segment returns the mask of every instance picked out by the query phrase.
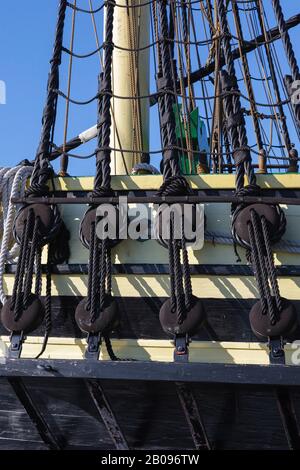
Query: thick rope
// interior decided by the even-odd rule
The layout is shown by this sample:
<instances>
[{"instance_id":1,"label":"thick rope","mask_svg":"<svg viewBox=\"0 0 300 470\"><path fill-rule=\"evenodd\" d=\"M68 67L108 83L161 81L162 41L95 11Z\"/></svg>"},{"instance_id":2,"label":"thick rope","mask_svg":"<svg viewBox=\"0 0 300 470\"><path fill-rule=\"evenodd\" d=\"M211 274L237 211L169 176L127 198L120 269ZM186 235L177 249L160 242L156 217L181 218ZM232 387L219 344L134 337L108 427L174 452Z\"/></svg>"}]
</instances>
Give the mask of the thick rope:
<instances>
[{"instance_id":1,"label":"thick rope","mask_svg":"<svg viewBox=\"0 0 300 470\"><path fill-rule=\"evenodd\" d=\"M293 82L300 80L300 74L299 67L293 47L293 46L284 17L281 5L279 0L272 0L273 7L275 15L278 25L284 48L291 71L292 77L291 77ZM297 122L300 128L300 105L293 105L293 108Z\"/></svg>"},{"instance_id":2,"label":"thick rope","mask_svg":"<svg viewBox=\"0 0 300 470\"><path fill-rule=\"evenodd\" d=\"M293 47L284 17L281 5L279 0L272 0L272 3L275 15L284 47L289 65L291 69L293 81L299 80L300 74L299 68Z\"/></svg>"},{"instance_id":3,"label":"thick rope","mask_svg":"<svg viewBox=\"0 0 300 470\"><path fill-rule=\"evenodd\" d=\"M172 77L172 69L171 50L170 45L167 39L169 35L167 4L166 0L157 0L161 39L160 42L161 74L157 78L157 88L160 95L158 102L159 106L163 147L165 148L170 147L170 149L164 151L163 154L164 161L163 170L164 178L165 180L173 176L180 174L177 151L173 148L177 142L175 128L175 119L173 111L173 106L175 103L174 95L171 91L174 89Z\"/></svg>"},{"instance_id":4,"label":"thick rope","mask_svg":"<svg viewBox=\"0 0 300 470\"><path fill-rule=\"evenodd\" d=\"M3 213L3 221L4 229L1 243L0 258L0 300L3 305L6 301L6 297L4 289L4 282L5 264L8 262L13 262L17 256L19 251L19 246L17 243L13 243L12 231L16 210L16 206L11 201L12 198L24 197L26 182L32 171L32 167L26 166L24 167L15 167L17 168L6 173L6 178L4 177L2 181L3 185L3 197L2 201Z\"/></svg>"},{"instance_id":5,"label":"thick rope","mask_svg":"<svg viewBox=\"0 0 300 470\"><path fill-rule=\"evenodd\" d=\"M112 79L111 81L112 69L113 39L114 15L115 2L113 1L107 5L106 10L105 39L105 48L103 72L100 77L99 84L98 117L98 149L96 152L96 164L97 168L94 189L94 194L99 195L111 194L111 187L110 164L111 152L109 148L110 143L111 125L111 115L110 108L112 88ZM104 148L108 150L99 150Z\"/></svg>"},{"instance_id":6,"label":"thick rope","mask_svg":"<svg viewBox=\"0 0 300 470\"><path fill-rule=\"evenodd\" d=\"M172 12L167 13L167 4L166 0L158 0L156 3L158 7L158 16L156 19L156 10L153 8L154 20L159 26L160 32L160 36L158 52L159 64L159 70L157 78L157 87L159 95L158 101L161 127L161 138L164 149L162 170L163 174L163 182L157 194L161 196L180 195L185 195L190 194L191 190L185 177L180 174L178 152L176 149L177 140L175 126L174 106L177 102L175 82L177 78L176 64L174 58L174 42L170 44L169 37L173 37L175 32L174 27L174 20ZM192 290L191 285L191 280L187 253L184 236L184 220L181 221L182 225L182 236L180 240L175 239L174 215L171 211L169 240L165 243L165 240L160 240L164 245L168 247L169 256L170 290L171 310L177 314L177 324L182 324L191 305ZM183 266L181 266L181 249L183 258Z\"/></svg>"},{"instance_id":7,"label":"thick rope","mask_svg":"<svg viewBox=\"0 0 300 470\"><path fill-rule=\"evenodd\" d=\"M46 286L45 309L45 332L42 347L40 353L36 357L36 359L40 358L45 351L47 346L52 327L52 310L51 285L52 281L51 274L51 244L49 244L48 249L47 261L46 270Z\"/></svg>"},{"instance_id":8,"label":"thick rope","mask_svg":"<svg viewBox=\"0 0 300 470\"><path fill-rule=\"evenodd\" d=\"M171 216L170 225L170 236L168 246L169 260L170 282L170 292L171 306L171 310L173 313L176 312L176 297L175 293L176 291L175 287L174 270L174 263L173 242L173 219Z\"/></svg>"},{"instance_id":9,"label":"thick rope","mask_svg":"<svg viewBox=\"0 0 300 470\"><path fill-rule=\"evenodd\" d=\"M275 270L274 264L271 260L271 265L269 265L270 258L265 257L265 249L270 250L270 246L266 246L265 241L262 236L263 229L262 228L262 221L258 219L257 213L253 209L251 212L251 224L253 229L254 239L254 245L252 245L252 251L257 249L257 259L259 267L259 270L257 274L257 278L259 278L258 284L262 287L263 293L262 299L264 298L267 304L268 310L267 310L269 315L271 324L275 325L278 320L278 314L281 312L277 310L277 306L274 304L270 289L269 280L270 278L272 285L272 279L274 282ZM266 234L268 229L265 226ZM279 290L278 293L279 296Z\"/></svg>"},{"instance_id":10,"label":"thick rope","mask_svg":"<svg viewBox=\"0 0 300 470\"><path fill-rule=\"evenodd\" d=\"M91 276L91 284L90 303L91 307L90 308L91 322L93 323L99 315L99 274L99 265L100 251L99 247L100 243L95 230L94 235L93 250L92 259L91 272L89 268L89 276Z\"/></svg>"},{"instance_id":11,"label":"thick rope","mask_svg":"<svg viewBox=\"0 0 300 470\"><path fill-rule=\"evenodd\" d=\"M111 188L110 153L111 113L110 106L112 86L112 82L111 78L112 70L113 38L114 14L115 2L113 1L107 4L106 11L105 38L105 50L103 72L99 78L98 119L98 131L97 135L98 147L96 154L96 174L93 195L99 197L114 194ZM87 307L90 311L91 319L93 324L105 307L105 302L106 296L111 294L111 255L109 241L105 239L99 239L96 233L95 225L96 221L91 226L89 269Z\"/></svg>"},{"instance_id":12,"label":"thick rope","mask_svg":"<svg viewBox=\"0 0 300 470\"><path fill-rule=\"evenodd\" d=\"M260 188L256 185L256 177L252 166L250 150L248 143L244 114L242 109L240 96L235 92L239 91L230 39L231 39L224 0L216 0L217 10L221 28L223 49L227 71L221 71L221 85L223 93L229 93L224 100L224 108L228 132L233 150L233 155L236 167L236 193L240 195L258 193ZM251 210L251 220L248 225L252 263L261 299L263 315L267 311L270 317L271 324L275 324L278 319L278 313L277 305L281 304L269 236L266 221L259 220L255 210ZM238 215L245 205L232 205L232 229L234 240L245 246L245 242L237 238L235 230L235 223ZM253 103L253 92L251 82L249 78L249 67L246 57L242 55L242 59L249 96L249 98ZM233 8L238 34L242 36L242 27L237 6L234 2ZM256 123L255 128L258 140L262 151L262 141L260 131ZM276 305L273 301L269 284L269 278L276 300ZM244 179L245 173L248 178L249 186L245 188ZM282 234L279 229L279 236Z\"/></svg>"},{"instance_id":13,"label":"thick rope","mask_svg":"<svg viewBox=\"0 0 300 470\"><path fill-rule=\"evenodd\" d=\"M2 177L3 191L2 195L3 227L4 225L3 236L1 241L0 258L0 300L3 305L6 301L6 297L4 289L4 284L5 264L9 262L13 262L17 256L19 251L19 246L17 243L13 243L12 229L16 212L16 206L11 201L11 199L24 196L27 179L32 174L32 167L27 166L23 167L17 167L16 171L6 172L6 177Z\"/></svg>"},{"instance_id":14,"label":"thick rope","mask_svg":"<svg viewBox=\"0 0 300 470\"><path fill-rule=\"evenodd\" d=\"M41 296L42 286L42 247L38 246L36 253L35 266L35 295L40 296Z\"/></svg>"},{"instance_id":15,"label":"thick rope","mask_svg":"<svg viewBox=\"0 0 300 470\"><path fill-rule=\"evenodd\" d=\"M55 40L50 72L48 80L48 86L47 99L43 114L42 129L40 141L37 152L33 174L32 175L30 187L28 191L27 195L43 194L49 192L46 183L49 177L49 161L51 150L51 142L56 118L57 98L57 94L54 90L59 89L59 67L61 63L63 40L67 2L66 0L60 0L57 23L56 30Z\"/></svg>"},{"instance_id":16,"label":"thick rope","mask_svg":"<svg viewBox=\"0 0 300 470\"><path fill-rule=\"evenodd\" d=\"M185 307L187 311L191 309L192 291L191 276L188 256L188 252L186 247L186 243L184 231L184 225L182 222L182 230L181 245L182 249L183 267L184 290L185 300Z\"/></svg>"},{"instance_id":17,"label":"thick rope","mask_svg":"<svg viewBox=\"0 0 300 470\"><path fill-rule=\"evenodd\" d=\"M271 247L269 232L267 224L265 217L262 217L261 220L262 231L264 239L264 243L266 254L267 268L273 293L278 311L281 312L283 307L282 302L280 295L278 281L276 274L276 271L274 263L274 257L272 252Z\"/></svg>"},{"instance_id":18,"label":"thick rope","mask_svg":"<svg viewBox=\"0 0 300 470\"><path fill-rule=\"evenodd\" d=\"M248 256L250 261L251 261L254 273L257 280L257 284L259 292L262 308L262 313L265 314L267 313L267 304L266 299L264 293L264 288L262 280L262 276L261 267L259 259L259 255L255 241L253 226L250 222L248 225L248 230L251 248L251 250Z\"/></svg>"},{"instance_id":19,"label":"thick rope","mask_svg":"<svg viewBox=\"0 0 300 470\"><path fill-rule=\"evenodd\" d=\"M27 271L25 275L24 283L23 300L23 308L26 309L28 305L28 301L31 293L33 281L34 263L35 263L36 253L39 242L39 235L38 228L39 230L40 221L39 217L35 217L32 235L32 239L30 247L27 246L27 250L29 251Z\"/></svg>"},{"instance_id":20,"label":"thick rope","mask_svg":"<svg viewBox=\"0 0 300 470\"><path fill-rule=\"evenodd\" d=\"M262 33L265 39L265 43L264 46L269 67L271 77L277 101L276 105L277 107L281 125L285 144L288 153L290 154L292 150L292 145L289 131L284 110L283 105L281 101L281 93L278 81L271 51L270 46L267 42L268 41L268 37L263 16L264 13L263 10L262 0L255 0L255 4L257 9L258 17L259 22ZM291 168L292 168L296 165L292 160L290 164Z\"/></svg>"},{"instance_id":21,"label":"thick rope","mask_svg":"<svg viewBox=\"0 0 300 470\"><path fill-rule=\"evenodd\" d=\"M181 265L180 254L180 247L178 241L174 238L174 234L175 228L173 224L173 241L172 239L173 247L173 257L174 275L173 273L174 278L175 296L176 301L177 321L179 325L182 324L185 318L185 305L184 301L185 297L183 285L183 278Z\"/></svg>"},{"instance_id":22,"label":"thick rope","mask_svg":"<svg viewBox=\"0 0 300 470\"><path fill-rule=\"evenodd\" d=\"M89 255L89 262L88 273L92 272L94 263L93 259L94 253L95 233L95 223L92 223L90 229L90 234ZM93 286L93 277L89 274L88 278L87 299L86 308L88 311L91 310L91 302Z\"/></svg>"},{"instance_id":23,"label":"thick rope","mask_svg":"<svg viewBox=\"0 0 300 470\"><path fill-rule=\"evenodd\" d=\"M33 210L28 211L28 218L24 222L24 229L22 237L21 244L20 253L17 265L17 270L14 285L12 299L12 309L14 310L15 320L16 322L20 317L24 309L24 279L29 268L30 256L30 243L32 242L33 230L34 223L35 223Z\"/></svg>"},{"instance_id":24,"label":"thick rope","mask_svg":"<svg viewBox=\"0 0 300 470\"><path fill-rule=\"evenodd\" d=\"M98 105L97 141L98 147L96 151L96 173L94 187L92 195L98 197L110 195L114 194L111 188L111 172L110 168L111 152L110 146L111 123L111 106L112 82L111 78L112 72L113 36L115 1L110 1L106 6L105 40L104 45L105 50L103 72L99 77L98 88L99 86ZM100 237L96 232L96 220L92 222L90 230L90 242L86 241L82 229L80 235L83 243L89 250L88 289L86 308L90 315L90 322L93 324L105 309L106 301L107 297L111 296L112 285L111 246L111 241ZM112 360L118 360L114 354L106 331L105 341L108 345L108 351ZM88 210L95 210L93 206Z\"/></svg>"},{"instance_id":25,"label":"thick rope","mask_svg":"<svg viewBox=\"0 0 300 470\"><path fill-rule=\"evenodd\" d=\"M251 113L259 151L263 151L263 141L259 122L257 114L257 108L255 104L255 97L251 79L251 76L249 64L247 57L247 55L243 53L241 45L244 41L243 29L240 16L238 4L236 2L232 2L232 8L236 25L237 34L240 39L239 44L241 59L244 71L244 78L250 102Z\"/></svg>"},{"instance_id":26,"label":"thick rope","mask_svg":"<svg viewBox=\"0 0 300 470\"><path fill-rule=\"evenodd\" d=\"M227 127L233 150L233 154L236 166L237 166L236 183L237 192L243 188L244 184L244 175L247 175L249 184L253 186L256 185L256 177L251 162L251 158L243 112L239 95L230 93L233 91L239 91L230 40L230 33L228 24L226 8L223 0L216 0L222 35L222 39L223 49L227 71L221 71L221 78L222 92L229 93L224 100L224 109L227 122Z\"/></svg>"}]
</instances>

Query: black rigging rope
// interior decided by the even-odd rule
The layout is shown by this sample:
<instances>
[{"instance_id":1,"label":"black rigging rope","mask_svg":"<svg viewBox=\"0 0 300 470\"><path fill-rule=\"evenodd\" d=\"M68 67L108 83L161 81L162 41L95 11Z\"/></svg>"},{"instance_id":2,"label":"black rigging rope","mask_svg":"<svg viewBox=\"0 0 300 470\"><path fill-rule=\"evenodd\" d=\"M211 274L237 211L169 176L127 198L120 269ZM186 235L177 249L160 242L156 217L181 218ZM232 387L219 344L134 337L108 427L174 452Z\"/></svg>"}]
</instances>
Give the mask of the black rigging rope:
<instances>
[{"instance_id":1,"label":"black rigging rope","mask_svg":"<svg viewBox=\"0 0 300 470\"><path fill-rule=\"evenodd\" d=\"M266 222L265 215L260 213L262 209L257 205L250 208L250 217L247 212L248 208L246 204L232 206L232 230L234 241L248 248L248 257L252 263L261 299L262 315L268 313L271 325L275 325L279 321L282 306L271 247L271 238L269 232L270 222ZM235 95L225 96L224 105L228 132L233 150L233 155L236 166L236 194L258 194L260 189L256 183L256 179L253 169L246 131L244 116L242 110L239 96ZM223 49L227 70L221 72L221 82L223 92L234 90L238 90L237 80L229 36L229 29L224 0L216 0L218 13L222 32L226 32L222 37ZM280 239L285 230L286 222L284 214L279 207L274 206L271 211L276 212L277 222L272 227L272 235L276 240ZM238 220L241 225L247 223L249 242L248 244L238 235L239 231ZM238 29L241 33L241 26L236 5L232 4ZM244 174L248 177L249 186L244 186ZM244 59L243 64L246 74L249 66ZM273 297L271 293L272 287Z\"/></svg>"},{"instance_id":2,"label":"black rigging rope","mask_svg":"<svg viewBox=\"0 0 300 470\"><path fill-rule=\"evenodd\" d=\"M87 297L84 308L88 314L89 318L88 324L93 326L96 333L100 333L104 338L109 356L113 360L119 360L114 353L108 336L114 326L112 322L106 327L102 327L101 318L106 317L110 315L109 308L113 315L115 302L111 296L112 277L111 256L111 246L117 242L107 239L105 233L98 235L96 224L96 208L92 205L86 213L81 226L81 230L80 234L82 243L89 249L88 282L88 290ZM109 146L110 142L111 124L111 112L110 108L112 81L111 77L112 73L113 35L114 14L115 2L109 1L106 8L105 41L104 46L105 50L103 71L99 77L97 140L98 146L96 150L96 174L92 196L97 197L114 195L111 185L111 173L110 169L111 151ZM88 219L91 212L92 218L89 229L89 242L87 241L84 229L84 221ZM108 227L103 227L104 230Z\"/></svg>"},{"instance_id":3,"label":"black rigging rope","mask_svg":"<svg viewBox=\"0 0 300 470\"><path fill-rule=\"evenodd\" d=\"M175 120L173 110L173 106L175 102L173 91L171 69L172 69L171 54L171 49L169 43L165 40L169 35L168 18L166 5L167 5L165 0L161 0L157 2L158 6L161 41L160 47L161 61L161 76L157 76L157 87L160 94L159 103L159 110L161 119L163 147L172 146L176 145ZM177 155L174 151L172 150L164 152L164 178L165 180L172 176L180 174Z\"/></svg>"},{"instance_id":4,"label":"black rigging rope","mask_svg":"<svg viewBox=\"0 0 300 470\"><path fill-rule=\"evenodd\" d=\"M291 71L292 75L291 80L287 76L288 90L289 94L291 93L289 85L291 86L293 82L300 80L300 73L299 68L293 47L284 17L281 5L279 0L272 0L273 7L275 15L278 25L284 48ZM293 108L298 126L300 129L300 108L299 104L295 104Z\"/></svg>"},{"instance_id":5,"label":"black rigging rope","mask_svg":"<svg viewBox=\"0 0 300 470\"><path fill-rule=\"evenodd\" d=\"M150 105L152 106L157 103L155 101L151 104L151 100L156 100L158 101L159 97L166 93L162 90L158 90L157 92L144 95L125 96L117 95L111 92L105 91L102 92L102 95L106 94L113 98L125 100L135 100L150 99ZM243 94L240 90L236 89L231 89L226 92L214 95L208 96L193 96L195 101L207 101L212 100L216 98L224 98L230 95L235 96L242 98L250 103L252 103L251 99L247 96ZM92 97L87 100L80 101L69 97L63 92L55 89L53 92L65 99L76 105L83 106L90 104L95 101L99 98L99 93ZM175 90L168 89L168 94L172 95L175 97L184 99L186 97L177 92L175 87ZM290 98L288 99L279 101L274 103L273 106L282 106L290 103ZM270 103L263 103L258 101L254 101L253 104L260 107L270 107ZM283 116L282 120L286 119Z\"/></svg>"},{"instance_id":6,"label":"black rigging rope","mask_svg":"<svg viewBox=\"0 0 300 470\"><path fill-rule=\"evenodd\" d=\"M134 3L130 5L126 2L126 5L113 2L113 0L105 0L99 7L93 10L89 10L76 6L74 6L74 4L67 2L67 6L79 12L90 14L95 14L99 12L105 7L112 3L115 5L113 6L120 8L133 9L150 6L155 4L156 0L149 0L145 2L136 4ZM190 0L189 3L191 5L204 1L202 0ZM172 0L175 6L176 5L181 6L181 1Z\"/></svg>"},{"instance_id":7,"label":"black rigging rope","mask_svg":"<svg viewBox=\"0 0 300 470\"><path fill-rule=\"evenodd\" d=\"M224 107L227 123L228 132L233 150L233 155L236 166L236 189L238 193L244 186L244 175L246 174L248 178L248 182L251 187L256 187L256 178L252 166L245 124L240 98L237 94L228 94L226 97L226 93L234 91L238 91L237 79L231 47L229 29L226 11L223 0L217 0L217 6L221 29L223 36L222 41L225 60L227 68L227 72L223 70L221 73L221 82L222 90L225 94L224 103Z\"/></svg>"},{"instance_id":8,"label":"black rigging rope","mask_svg":"<svg viewBox=\"0 0 300 470\"><path fill-rule=\"evenodd\" d=\"M244 70L244 78L246 85L251 105L251 113L253 121L254 128L257 140L259 151L263 151L263 144L261 131L256 109L254 91L252 86L250 69L247 57L242 51L241 45L240 44L241 56L242 63ZM238 4L234 0L232 3L232 7L237 29L238 35L240 38L240 43L243 42L243 30L239 10Z\"/></svg>"},{"instance_id":9,"label":"black rigging rope","mask_svg":"<svg viewBox=\"0 0 300 470\"><path fill-rule=\"evenodd\" d=\"M191 190L185 177L180 172L178 152L176 148L177 140L175 129L174 107L178 106L176 88L177 73L174 58L174 49L171 44L166 38L174 35L174 19L171 10L168 15L166 0L159 0L156 2L158 9L157 20L160 34L159 49L159 72L157 78L158 100L161 128L161 135L163 148L163 182L157 194L161 196L172 195L182 195L189 194ZM184 233L184 217L181 218L181 237L179 241L175 236L175 221L173 211L171 211L169 223L169 239L164 241L161 237L161 227L158 229L161 243L169 249L170 290L171 312L176 312L178 325L182 325L191 307L192 297L191 277ZM158 226L162 223L161 213L158 213ZM181 265L181 250L183 257L183 265Z\"/></svg>"},{"instance_id":10,"label":"black rigging rope","mask_svg":"<svg viewBox=\"0 0 300 470\"><path fill-rule=\"evenodd\" d=\"M271 51L268 45L265 45L265 50L272 80L277 102L272 104L277 106L284 139L288 154L289 154L293 157L295 156L293 151L292 146L290 135L283 106L281 102L281 94L276 74L275 68ZM260 0L254 0L257 8L257 14L261 30L266 40L268 39L264 22L263 17L263 7ZM295 172L295 164L294 160L295 159L291 158L290 170Z\"/></svg>"},{"instance_id":11,"label":"black rigging rope","mask_svg":"<svg viewBox=\"0 0 300 470\"><path fill-rule=\"evenodd\" d=\"M94 194L98 196L103 195L111 194L110 158L110 152L109 147L110 143L111 123L111 117L110 108L112 89L112 83L111 79L112 69L113 39L114 2L111 2L107 7L106 15L105 34L105 41L104 45L105 49L103 72L100 77L99 82L98 116L98 148L96 152L96 176L94 186ZM102 150L106 148L108 150Z\"/></svg>"},{"instance_id":12,"label":"black rigging rope","mask_svg":"<svg viewBox=\"0 0 300 470\"><path fill-rule=\"evenodd\" d=\"M61 63L63 37L67 4L67 0L60 0L54 47L51 63L51 68L48 80L48 90L47 99L43 115L41 137L35 161L34 169L32 175L29 189L27 193L28 195L43 194L49 192L46 183L49 178L49 160L51 149L51 145L50 144L55 123L57 100L57 94L54 90L59 89L59 67Z\"/></svg>"},{"instance_id":13,"label":"black rigging rope","mask_svg":"<svg viewBox=\"0 0 300 470\"><path fill-rule=\"evenodd\" d=\"M280 33L288 61L292 73L292 77L294 81L299 80L300 74L299 67L296 58L292 43L287 29L286 24L282 10L281 3L280 5L280 0L272 0L273 7L275 15L279 28Z\"/></svg>"},{"instance_id":14,"label":"black rigging rope","mask_svg":"<svg viewBox=\"0 0 300 470\"><path fill-rule=\"evenodd\" d=\"M170 42L172 48L176 44L184 45L205 46L212 44L213 40L191 41L178 40L171 37L167 37L165 41ZM104 43L92 51L84 54L80 54L72 51L68 48L64 46L62 47L62 51L76 58L81 59L89 58L98 53L105 47ZM157 40L143 46L133 48L125 47L113 43L114 48L127 52L142 52L152 48L156 45L160 44L160 40ZM247 45L247 40L243 42Z\"/></svg>"}]
</instances>

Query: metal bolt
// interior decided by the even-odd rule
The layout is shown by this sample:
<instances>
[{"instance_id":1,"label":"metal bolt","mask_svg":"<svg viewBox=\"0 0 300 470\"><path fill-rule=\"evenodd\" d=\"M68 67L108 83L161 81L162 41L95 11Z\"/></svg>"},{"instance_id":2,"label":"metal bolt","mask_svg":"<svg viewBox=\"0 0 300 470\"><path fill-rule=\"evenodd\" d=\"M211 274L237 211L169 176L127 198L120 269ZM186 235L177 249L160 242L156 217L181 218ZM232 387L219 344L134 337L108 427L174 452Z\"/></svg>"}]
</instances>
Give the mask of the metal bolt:
<instances>
[{"instance_id":1,"label":"metal bolt","mask_svg":"<svg viewBox=\"0 0 300 470\"><path fill-rule=\"evenodd\" d=\"M50 365L39 364L37 367L39 369L46 370L44 371L50 372L54 371L53 367Z\"/></svg>"}]
</instances>

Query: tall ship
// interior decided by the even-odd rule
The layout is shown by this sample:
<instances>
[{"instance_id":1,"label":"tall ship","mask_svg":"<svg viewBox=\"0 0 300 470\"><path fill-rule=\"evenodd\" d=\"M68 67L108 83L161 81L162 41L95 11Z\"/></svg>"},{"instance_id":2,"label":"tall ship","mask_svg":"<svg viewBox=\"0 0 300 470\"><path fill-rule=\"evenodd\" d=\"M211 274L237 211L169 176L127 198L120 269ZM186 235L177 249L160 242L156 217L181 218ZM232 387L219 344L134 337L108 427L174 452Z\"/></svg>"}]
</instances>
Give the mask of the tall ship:
<instances>
[{"instance_id":1,"label":"tall ship","mask_svg":"<svg viewBox=\"0 0 300 470\"><path fill-rule=\"evenodd\" d=\"M57 0L57 17L49 75L45 79L46 92L40 137L35 156L0 169L0 290L1 312L0 371L0 450L203 450L300 449L299 421L300 417L300 244L299 225L300 183L298 151L300 147L300 81L298 43L300 12L296 1L273 0ZM73 93L72 82L81 63L80 80L84 88L90 58L98 59L93 88L86 88L86 99ZM95 36L89 50L82 50L81 40L89 31ZM74 157L82 160L80 176L71 170ZM80 124L77 135L70 135L69 126L75 118ZM87 115L82 109L93 102L95 113ZM295 11L290 15L291 2Z\"/></svg>"}]
</instances>

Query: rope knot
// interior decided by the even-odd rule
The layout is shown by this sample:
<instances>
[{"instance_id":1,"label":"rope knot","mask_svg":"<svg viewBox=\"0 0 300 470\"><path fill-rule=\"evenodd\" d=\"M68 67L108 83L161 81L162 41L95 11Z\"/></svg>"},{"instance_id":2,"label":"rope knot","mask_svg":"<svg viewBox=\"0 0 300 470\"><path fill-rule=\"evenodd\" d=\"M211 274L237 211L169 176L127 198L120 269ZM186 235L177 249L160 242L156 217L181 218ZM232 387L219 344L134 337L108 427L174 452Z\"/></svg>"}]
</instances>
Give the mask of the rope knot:
<instances>
[{"instance_id":1,"label":"rope knot","mask_svg":"<svg viewBox=\"0 0 300 470\"><path fill-rule=\"evenodd\" d=\"M104 50L108 50L112 51L114 48L114 43L112 42L104 41L102 45L102 47Z\"/></svg>"},{"instance_id":2,"label":"rope knot","mask_svg":"<svg viewBox=\"0 0 300 470\"><path fill-rule=\"evenodd\" d=\"M241 109L235 113L233 113L227 118L226 123L226 127L229 132L232 128L237 128L237 127L245 125L244 113L243 109ZM250 148L249 151L250 153Z\"/></svg>"},{"instance_id":3,"label":"rope knot","mask_svg":"<svg viewBox=\"0 0 300 470\"><path fill-rule=\"evenodd\" d=\"M93 199L93 198L110 197L114 197L115 195L114 191L109 187L100 186L100 187L95 188L90 194L89 192L89 197Z\"/></svg>"},{"instance_id":4,"label":"rope knot","mask_svg":"<svg viewBox=\"0 0 300 470\"><path fill-rule=\"evenodd\" d=\"M250 185L252 184L248 185L235 192L236 197L253 196L259 196L261 192L261 190L260 186L256 185Z\"/></svg>"},{"instance_id":5,"label":"rope knot","mask_svg":"<svg viewBox=\"0 0 300 470\"><path fill-rule=\"evenodd\" d=\"M49 192L49 188L47 184L47 181L53 177L53 172L54 174L53 168L49 166L45 167L40 167L36 173L36 176L33 182L31 182L30 186L26 191L25 193L25 197L35 197L42 196L48 193Z\"/></svg>"},{"instance_id":6,"label":"rope knot","mask_svg":"<svg viewBox=\"0 0 300 470\"><path fill-rule=\"evenodd\" d=\"M97 164L100 163L102 163L104 161L110 161L111 148L105 148L97 147L95 151L96 155Z\"/></svg>"},{"instance_id":7,"label":"rope knot","mask_svg":"<svg viewBox=\"0 0 300 470\"><path fill-rule=\"evenodd\" d=\"M114 6L116 5L116 1L114 0L104 0L103 5L106 7L110 6Z\"/></svg>"},{"instance_id":8,"label":"rope knot","mask_svg":"<svg viewBox=\"0 0 300 470\"><path fill-rule=\"evenodd\" d=\"M238 88L237 84L237 80L236 76L232 75L230 75L227 71L223 70L222 70L220 74L220 77L221 85L223 93L225 93L232 90L237 90Z\"/></svg>"},{"instance_id":9,"label":"rope knot","mask_svg":"<svg viewBox=\"0 0 300 470\"><path fill-rule=\"evenodd\" d=\"M233 152L233 157L236 165L239 166L247 162L251 162L251 159L250 148L247 146L243 147L236 148ZM255 185L250 185L240 189L239 191L247 190L245 191L247 192L251 189L252 192L252 188L256 188L256 191L259 191L259 186Z\"/></svg>"},{"instance_id":10,"label":"rope knot","mask_svg":"<svg viewBox=\"0 0 300 470\"><path fill-rule=\"evenodd\" d=\"M157 193L158 196L167 196L186 195L191 194L191 189L185 177L178 175L174 175L176 176L171 176L166 179L165 180L162 184L158 192Z\"/></svg>"}]
</instances>

